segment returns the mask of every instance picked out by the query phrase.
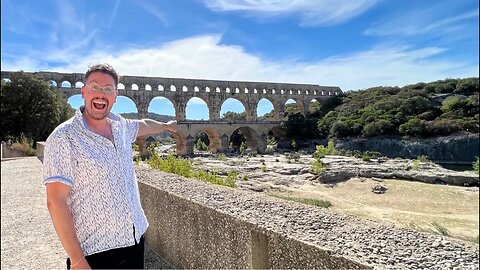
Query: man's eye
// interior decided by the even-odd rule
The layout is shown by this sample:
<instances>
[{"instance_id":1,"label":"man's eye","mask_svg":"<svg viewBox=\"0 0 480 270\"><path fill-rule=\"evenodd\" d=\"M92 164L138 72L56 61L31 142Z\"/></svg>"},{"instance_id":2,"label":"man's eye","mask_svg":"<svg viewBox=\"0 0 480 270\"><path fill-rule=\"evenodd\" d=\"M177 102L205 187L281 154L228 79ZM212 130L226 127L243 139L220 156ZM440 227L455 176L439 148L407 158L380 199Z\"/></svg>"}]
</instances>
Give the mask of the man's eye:
<instances>
[{"instance_id":1,"label":"man's eye","mask_svg":"<svg viewBox=\"0 0 480 270\"><path fill-rule=\"evenodd\" d=\"M106 92L110 92L108 93L113 92L113 88L111 87L107 87L109 86L105 87L104 88L105 93Z\"/></svg>"},{"instance_id":2,"label":"man's eye","mask_svg":"<svg viewBox=\"0 0 480 270\"><path fill-rule=\"evenodd\" d=\"M99 91L100 89L98 85L92 85L91 88L93 91Z\"/></svg>"}]
</instances>

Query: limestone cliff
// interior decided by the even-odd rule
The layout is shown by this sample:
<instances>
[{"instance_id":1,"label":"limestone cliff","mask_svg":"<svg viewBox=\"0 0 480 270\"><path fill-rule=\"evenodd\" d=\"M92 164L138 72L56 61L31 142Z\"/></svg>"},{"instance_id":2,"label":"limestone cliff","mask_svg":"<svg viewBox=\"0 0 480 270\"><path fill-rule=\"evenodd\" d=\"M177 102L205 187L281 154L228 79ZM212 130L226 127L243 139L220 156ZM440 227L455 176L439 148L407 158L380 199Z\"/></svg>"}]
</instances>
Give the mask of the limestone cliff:
<instances>
[{"instance_id":1,"label":"limestone cliff","mask_svg":"<svg viewBox=\"0 0 480 270\"><path fill-rule=\"evenodd\" d=\"M443 137L427 138L415 138L409 139L398 137L394 138L390 137L374 138L357 138L345 139L336 141L336 148L348 150L373 151L379 152L383 155L390 157L400 157L414 159L418 156L423 155L428 156L429 159L439 162L454 162L464 164L471 164L479 154L479 134L463 133Z\"/></svg>"}]
</instances>

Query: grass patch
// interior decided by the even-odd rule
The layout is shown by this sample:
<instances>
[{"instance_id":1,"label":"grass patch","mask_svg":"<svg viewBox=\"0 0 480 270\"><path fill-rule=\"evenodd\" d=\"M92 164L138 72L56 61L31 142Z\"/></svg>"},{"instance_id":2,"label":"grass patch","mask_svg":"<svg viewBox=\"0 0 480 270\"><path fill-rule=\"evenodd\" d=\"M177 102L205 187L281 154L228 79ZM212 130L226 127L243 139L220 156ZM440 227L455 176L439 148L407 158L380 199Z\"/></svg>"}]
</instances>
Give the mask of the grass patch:
<instances>
[{"instance_id":1,"label":"grass patch","mask_svg":"<svg viewBox=\"0 0 480 270\"><path fill-rule=\"evenodd\" d=\"M282 199L286 200L293 201L309 205L312 205L323 208L328 208L332 206L331 202L327 200L323 200L304 198L296 197L292 197L276 194L270 194L271 196Z\"/></svg>"},{"instance_id":2,"label":"grass patch","mask_svg":"<svg viewBox=\"0 0 480 270\"><path fill-rule=\"evenodd\" d=\"M450 234L449 230L445 227L436 222L432 222L431 224L434 229L432 231L440 234L446 236L450 236Z\"/></svg>"},{"instance_id":3,"label":"grass patch","mask_svg":"<svg viewBox=\"0 0 480 270\"><path fill-rule=\"evenodd\" d=\"M225 154L223 153L219 153L221 154L216 155L216 159L223 161L227 160L227 158Z\"/></svg>"},{"instance_id":4,"label":"grass patch","mask_svg":"<svg viewBox=\"0 0 480 270\"><path fill-rule=\"evenodd\" d=\"M171 173L179 175L184 177L197 179L203 181L211 183L230 187L235 188L236 186L236 179L239 174L230 174L225 178L218 176L216 172L209 172L193 168L191 161L187 159L176 157L171 154L161 157L154 152L151 157L147 162L152 168Z\"/></svg>"}]
</instances>

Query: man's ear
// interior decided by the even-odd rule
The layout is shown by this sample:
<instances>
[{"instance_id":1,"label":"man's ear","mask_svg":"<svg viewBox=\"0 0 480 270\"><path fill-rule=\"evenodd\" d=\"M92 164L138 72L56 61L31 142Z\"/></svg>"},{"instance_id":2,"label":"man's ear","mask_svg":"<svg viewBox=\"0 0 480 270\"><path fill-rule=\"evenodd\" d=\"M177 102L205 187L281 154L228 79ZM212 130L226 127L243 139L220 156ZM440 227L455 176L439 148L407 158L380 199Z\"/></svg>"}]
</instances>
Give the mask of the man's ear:
<instances>
[{"instance_id":1,"label":"man's ear","mask_svg":"<svg viewBox=\"0 0 480 270\"><path fill-rule=\"evenodd\" d=\"M81 91L82 98L84 98L84 96L85 86L82 86Z\"/></svg>"}]
</instances>

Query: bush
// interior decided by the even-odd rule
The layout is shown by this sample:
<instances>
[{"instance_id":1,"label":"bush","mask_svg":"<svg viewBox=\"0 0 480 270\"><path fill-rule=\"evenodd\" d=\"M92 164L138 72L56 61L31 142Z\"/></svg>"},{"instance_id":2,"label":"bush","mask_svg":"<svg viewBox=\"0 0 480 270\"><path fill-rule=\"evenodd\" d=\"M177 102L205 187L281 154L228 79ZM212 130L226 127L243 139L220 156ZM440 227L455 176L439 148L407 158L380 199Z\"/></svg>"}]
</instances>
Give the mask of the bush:
<instances>
[{"instance_id":1,"label":"bush","mask_svg":"<svg viewBox=\"0 0 480 270\"><path fill-rule=\"evenodd\" d=\"M426 122L417 118L412 118L414 119L411 119L406 123L399 126L399 132L406 135L413 136L424 136L426 133Z\"/></svg>"},{"instance_id":2,"label":"bush","mask_svg":"<svg viewBox=\"0 0 480 270\"><path fill-rule=\"evenodd\" d=\"M14 142L11 146L11 148L18 151L23 153L28 156L36 156L36 150L31 146L33 146L33 142L32 140L27 138L22 134L17 142Z\"/></svg>"},{"instance_id":3,"label":"bush","mask_svg":"<svg viewBox=\"0 0 480 270\"><path fill-rule=\"evenodd\" d=\"M459 95L455 95L457 96L450 96L445 99L442 103L442 107L441 108L443 112L453 112L457 110L462 109L468 102L467 98L465 96Z\"/></svg>"},{"instance_id":4,"label":"bush","mask_svg":"<svg viewBox=\"0 0 480 270\"><path fill-rule=\"evenodd\" d=\"M427 156L421 155L422 156L417 156L417 158L416 159L412 161L412 168L415 170L417 170L421 169L421 163L431 163Z\"/></svg>"},{"instance_id":5,"label":"bush","mask_svg":"<svg viewBox=\"0 0 480 270\"><path fill-rule=\"evenodd\" d=\"M339 153L335 148L335 146L333 140L329 140L327 146L319 145L316 146L316 150L313 155L314 158L318 159L326 156L327 155L338 155Z\"/></svg>"},{"instance_id":6,"label":"bush","mask_svg":"<svg viewBox=\"0 0 480 270\"><path fill-rule=\"evenodd\" d=\"M190 161L170 154L165 157L160 157L157 153L153 153L151 158L148 160L148 164L153 168L166 172L172 173L189 178L194 178L203 181L215 184L231 187L233 188L237 186L235 182L237 177L231 174L225 179L218 176L216 172L209 172L201 170L194 169Z\"/></svg>"},{"instance_id":7,"label":"bush","mask_svg":"<svg viewBox=\"0 0 480 270\"><path fill-rule=\"evenodd\" d=\"M242 154L247 150L247 146L245 142L242 142L240 146L240 153Z\"/></svg>"},{"instance_id":8,"label":"bush","mask_svg":"<svg viewBox=\"0 0 480 270\"><path fill-rule=\"evenodd\" d=\"M393 124L389 121L382 119L369 123L364 126L362 131L362 135L367 137L383 135L383 134L387 134L394 128Z\"/></svg>"},{"instance_id":9,"label":"bush","mask_svg":"<svg viewBox=\"0 0 480 270\"><path fill-rule=\"evenodd\" d=\"M198 139L195 145L196 149L200 151L203 151L207 150L208 146L207 148L207 144L200 139Z\"/></svg>"},{"instance_id":10,"label":"bush","mask_svg":"<svg viewBox=\"0 0 480 270\"><path fill-rule=\"evenodd\" d=\"M319 159L318 159L312 162L312 174L318 175L324 173L326 169L326 167L323 162Z\"/></svg>"}]
</instances>

